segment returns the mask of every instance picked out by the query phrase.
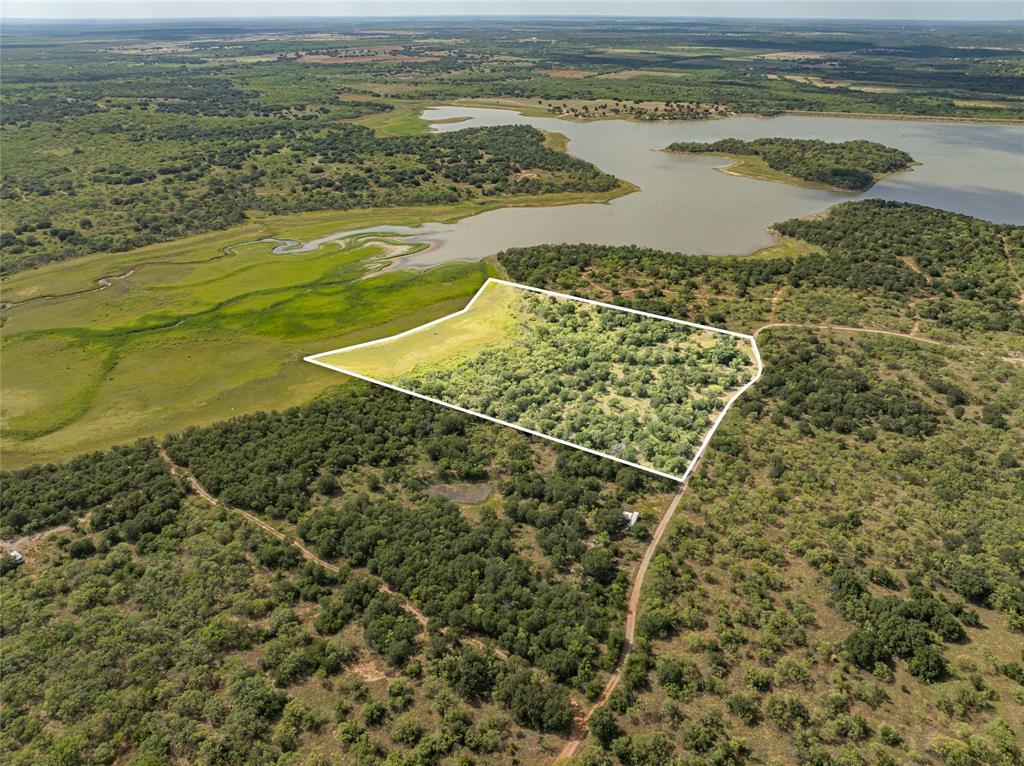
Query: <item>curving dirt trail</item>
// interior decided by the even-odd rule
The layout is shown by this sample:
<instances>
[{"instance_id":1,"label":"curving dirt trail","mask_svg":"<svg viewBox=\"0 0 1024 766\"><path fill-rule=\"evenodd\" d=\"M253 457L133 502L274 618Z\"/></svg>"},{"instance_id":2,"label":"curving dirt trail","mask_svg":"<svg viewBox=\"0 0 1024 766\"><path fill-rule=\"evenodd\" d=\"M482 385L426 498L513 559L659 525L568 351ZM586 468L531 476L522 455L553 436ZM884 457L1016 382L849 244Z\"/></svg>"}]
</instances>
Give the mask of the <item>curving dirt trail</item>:
<instances>
[{"instance_id":1,"label":"curving dirt trail","mask_svg":"<svg viewBox=\"0 0 1024 766\"><path fill-rule=\"evenodd\" d=\"M1016 267L1010 249L1010 245L1008 236L1004 234L1001 238L1002 247L1007 260L1007 265L1010 272L1016 278L1018 277ZM1024 305L1024 284L1020 284L1020 293L1018 301L1018 305Z\"/></svg>"},{"instance_id":2,"label":"curving dirt trail","mask_svg":"<svg viewBox=\"0 0 1024 766\"><path fill-rule=\"evenodd\" d=\"M303 558L333 573L337 573L340 568L320 558L296 539L290 539L278 529L248 511L222 503L204 487L190 470L175 463L161 445L158 449L160 457L168 464L171 475L185 479L195 494L210 504L235 513L279 540L287 542L298 550ZM377 590L397 598L405 610L426 630L429 618L420 610L406 599L404 595L393 590L382 580ZM461 639L483 650L489 650L503 660L507 660L509 655L502 649L472 637L465 637ZM441 627L441 633L447 632L447 628Z\"/></svg>"},{"instance_id":3,"label":"curving dirt trail","mask_svg":"<svg viewBox=\"0 0 1024 766\"><path fill-rule=\"evenodd\" d=\"M212 505L223 508L237 514L279 540L288 542L299 551L303 558L333 573L339 572L339 567L325 561L317 556L297 539L288 539L286 535L268 523L246 510L223 504L208 491L189 470L173 462L173 461L162 445L159 449L160 457L166 462L172 475L184 478L196 495ZM402 595L394 592L387 584L382 582L378 589L382 592L394 595L403 602L403 607L425 628L428 622L427 616L414 606L406 601Z\"/></svg>"},{"instance_id":4,"label":"curving dirt trail","mask_svg":"<svg viewBox=\"0 0 1024 766\"><path fill-rule=\"evenodd\" d=\"M1008 356L999 356L995 353L975 346L948 342L925 337L916 334L889 330L840 325L822 324L808 324L784 322L771 322L756 329L753 334L756 339L763 331L778 328L812 329L826 331L872 334L903 338L921 343L954 349L996 355L1000 360L1014 364L1024 364L1024 357Z\"/></svg>"}]
</instances>

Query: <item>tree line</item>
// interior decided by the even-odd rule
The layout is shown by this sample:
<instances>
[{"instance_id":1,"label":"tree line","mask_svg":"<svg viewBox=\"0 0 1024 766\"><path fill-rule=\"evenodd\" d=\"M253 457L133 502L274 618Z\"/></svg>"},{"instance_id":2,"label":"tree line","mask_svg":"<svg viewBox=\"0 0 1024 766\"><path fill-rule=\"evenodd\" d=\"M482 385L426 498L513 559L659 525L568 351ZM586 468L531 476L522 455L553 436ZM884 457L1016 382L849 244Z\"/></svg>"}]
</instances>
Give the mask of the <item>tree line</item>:
<instances>
[{"instance_id":1,"label":"tree line","mask_svg":"<svg viewBox=\"0 0 1024 766\"><path fill-rule=\"evenodd\" d=\"M824 216L775 223L776 232L818 245L825 251L793 257L721 258L665 252L636 246L548 245L507 250L497 256L514 280L605 299L653 312L720 326L748 326L771 309L749 310L753 293L760 288L787 288L793 304L839 293L852 299L879 301L893 315L960 332L1024 332L1024 310L1018 301L1024 283L1012 264L1024 256L1024 227L1000 224L919 205L878 200L865 200L835 205ZM587 277L607 287L607 292L595 293ZM745 318L747 325L736 324L739 317Z\"/></svg>"}]
</instances>

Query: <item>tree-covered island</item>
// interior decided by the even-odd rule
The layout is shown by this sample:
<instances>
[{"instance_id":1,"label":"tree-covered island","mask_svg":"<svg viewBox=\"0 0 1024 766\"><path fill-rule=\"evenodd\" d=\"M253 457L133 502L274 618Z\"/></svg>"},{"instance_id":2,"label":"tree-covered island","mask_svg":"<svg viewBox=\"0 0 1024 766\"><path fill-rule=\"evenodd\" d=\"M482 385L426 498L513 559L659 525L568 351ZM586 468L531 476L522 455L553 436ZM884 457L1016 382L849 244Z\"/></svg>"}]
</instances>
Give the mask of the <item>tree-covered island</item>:
<instances>
[{"instance_id":1,"label":"tree-covered island","mask_svg":"<svg viewBox=\"0 0 1024 766\"><path fill-rule=\"evenodd\" d=\"M737 164L729 167L729 172L755 178L850 191L865 191L886 175L906 169L915 163L913 158L905 152L876 142L857 140L834 143L810 139L764 138L751 141L729 138L709 143L695 142L677 142L667 146L667 151L679 153L705 153L737 159Z\"/></svg>"}]
</instances>

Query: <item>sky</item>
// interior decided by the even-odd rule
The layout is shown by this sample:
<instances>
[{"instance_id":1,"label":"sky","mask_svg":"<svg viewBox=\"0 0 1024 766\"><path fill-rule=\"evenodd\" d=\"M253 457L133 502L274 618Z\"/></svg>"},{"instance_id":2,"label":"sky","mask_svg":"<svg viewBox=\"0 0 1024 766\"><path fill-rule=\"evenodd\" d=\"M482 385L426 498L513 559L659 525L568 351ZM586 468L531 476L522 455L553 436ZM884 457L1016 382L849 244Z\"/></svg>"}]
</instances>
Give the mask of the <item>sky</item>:
<instances>
[{"instance_id":1,"label":"sky","mask_svg":"<svg viewBox=\"0 0 1024 766\"><path fill-rule=\"evenodd\" d=\"M1024 0L686 0L674 2L670 0L287 0L118 0L3 0L2 13L5 18L61 19L124 18L211 18L277 16L356 16L533 15L673 16L761 18L932 20L1024 20Z\"/></svg>"}]
</instances>

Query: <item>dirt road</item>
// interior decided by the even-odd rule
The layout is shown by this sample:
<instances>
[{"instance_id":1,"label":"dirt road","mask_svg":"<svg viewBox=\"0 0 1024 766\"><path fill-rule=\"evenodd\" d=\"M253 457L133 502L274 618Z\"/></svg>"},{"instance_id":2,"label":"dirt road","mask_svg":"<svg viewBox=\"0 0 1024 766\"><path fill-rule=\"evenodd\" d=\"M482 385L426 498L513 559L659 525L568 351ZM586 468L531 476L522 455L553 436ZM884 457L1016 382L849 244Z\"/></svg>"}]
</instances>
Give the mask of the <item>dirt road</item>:
<instances>
[{"instance_id":1,"label":"dirt road","mask_svg":"<svg viewBox=\"0 0 1024 766\"><path fill-rule=\"evenodd\" d=\"M224 508L240 516L279 540L287 542L298 550L303 558L333 573L337 573L340 568L320 558L296 539L288 539L286 535L268 523L248 511L223 504L208 491L188 469L175 464L162 445L159 449L160 456L168 464L171 474L184 478L196 495L213 505ZM428 622L427 616L414 606L406 601L404 597L391 589L387 584L382 582L378 591L396 596L401 602L406 611L412 616L425 628Z\"/></svg>"},{"instance_id":2,"label":"dirt road","mask_svg":"<svg viewBox=\"0 0 1024 766\"><path fill-rule=\"evenodd\" d=\"M621 669L635 641L636 623L644 580L652 560L682 498L688 483L688 477L686 482L682 483L656 529L636 571L631 587L627 608L625 628L625 642L614 672L608 679L599 697L577 720L569 740L556 758L556 762L570 759L585 740L587 735L586 725L595 710L606 703L621 679ZM696 464L690 474L697 470Z\"/></svg>"},{"instance_id":3,"label":"dirt road","mask_svg":"<svg viewBox=\"0 0 1024 766\"><path fill-rule=\"evenodd\" d=\"M614 671L606 683L599 698L584 712L578 717L569 740L556 758L556 763L571 759L587 736L586 724L595 710L606 702L621 680L621 669L635 641L636 625L644 579L655 554L681 500L688 484L689 476L683 482L658 526L644 554L633 581L627 607L624 647ZM981 350L971 346L950 343L903 332L839 325L787 323L774 321L757 328L752 334L756 338L764 331L776 328L793 328L883 335L903 338L927 344L976 352ZM1011 357L999 357L1005 361L1021 364L1024 360ZM689 475L696 472L700 462L700 457Z\"/></svg>"}]
</instances>

